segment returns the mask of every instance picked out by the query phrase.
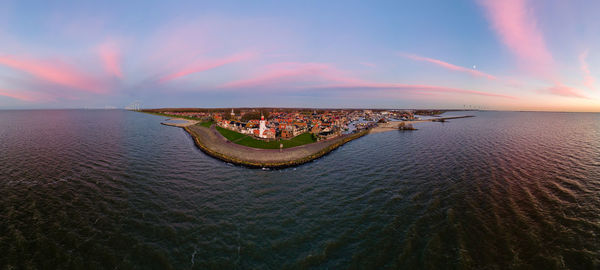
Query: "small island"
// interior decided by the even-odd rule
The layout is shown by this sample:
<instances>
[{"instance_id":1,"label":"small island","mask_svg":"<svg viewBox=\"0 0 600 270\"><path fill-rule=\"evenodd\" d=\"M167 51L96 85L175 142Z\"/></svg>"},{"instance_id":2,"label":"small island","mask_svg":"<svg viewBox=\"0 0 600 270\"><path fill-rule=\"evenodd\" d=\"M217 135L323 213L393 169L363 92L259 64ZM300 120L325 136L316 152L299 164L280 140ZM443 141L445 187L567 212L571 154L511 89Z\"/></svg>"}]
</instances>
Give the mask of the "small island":
<instances>
[{"instance_id":1,"label":"small island","mask_svg":"<svg viewBox=\"0 0 600 270\"><path fill-rule=\"evenodd\" d=\"M323 156L344 144L368 134L394 130L414 130L412 123L431 121L434 119L419 119L411 110L334 110L255 108L227 109L162 109L142 110L144 112L169 117L163 124L182 128L191 135L196 145L208 155L233 164L257 168L281 168L299 165ZM456 119L470 116L450 117L444 119Z\"/></svg>"}]
</instances>

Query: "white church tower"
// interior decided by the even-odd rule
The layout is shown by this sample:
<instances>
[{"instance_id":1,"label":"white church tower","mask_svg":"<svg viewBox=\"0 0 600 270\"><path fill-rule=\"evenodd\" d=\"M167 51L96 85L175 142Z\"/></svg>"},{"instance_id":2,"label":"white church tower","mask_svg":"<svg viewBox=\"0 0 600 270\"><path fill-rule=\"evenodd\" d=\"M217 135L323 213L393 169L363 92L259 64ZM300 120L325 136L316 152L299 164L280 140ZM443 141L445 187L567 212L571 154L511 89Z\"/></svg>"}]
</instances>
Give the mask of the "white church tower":
<instances>
[{"instance_id":1,"label":"white church tower","mask_svg":"<svg viewBox=\"0 0 600 270\"><path fill-rule=\"evenodd\" d=\"M264 115L261 114L261 117L259 129L259 137L262 138L266 138L266 135L264 133L266 130L266 120L264 119Z\"/></svg>"}]
</instances>

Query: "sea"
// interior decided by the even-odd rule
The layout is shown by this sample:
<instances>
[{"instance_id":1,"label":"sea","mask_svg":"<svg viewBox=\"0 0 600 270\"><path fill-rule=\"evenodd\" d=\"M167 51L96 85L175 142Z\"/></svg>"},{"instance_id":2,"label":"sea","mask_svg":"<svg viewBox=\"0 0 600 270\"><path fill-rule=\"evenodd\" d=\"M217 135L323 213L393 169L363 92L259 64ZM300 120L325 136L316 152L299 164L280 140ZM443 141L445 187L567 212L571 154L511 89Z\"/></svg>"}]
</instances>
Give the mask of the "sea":
<instances>
[{"instance_id":1,"label":"sea","mask_svg":"<svg viewBox=\"0 0 600 270\"><path fill-rule=\"evenodd\" d=\"M0 269L600 269L600 113L504 112L498 111L448 112L444 116L475 115L471 118L416 124L417 131L394 131L368 135L348 143L321 158L300 166L277 170L250 169L222 162L201 152L184 129L161 125L165 117L123 110L0 110Z\"/></svg>"}]
</instances>

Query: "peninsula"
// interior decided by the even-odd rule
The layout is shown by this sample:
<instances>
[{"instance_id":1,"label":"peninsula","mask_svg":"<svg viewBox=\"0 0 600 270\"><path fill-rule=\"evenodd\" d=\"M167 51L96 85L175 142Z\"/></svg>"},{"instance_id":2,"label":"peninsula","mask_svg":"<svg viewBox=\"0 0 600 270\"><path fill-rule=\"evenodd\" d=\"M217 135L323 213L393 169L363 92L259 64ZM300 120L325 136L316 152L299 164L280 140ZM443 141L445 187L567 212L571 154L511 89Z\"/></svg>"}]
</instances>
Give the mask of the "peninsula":
<instances>
[{"instance_id":1,"label":"peninsula","mask_svg":"<svg viewBox=\"0 0 600 270\"><path fill-rule=\"evenodd\" d=\"M228 110L224 109L162 109L144 110L143 112L171 117L160 124L181 127L191 135L195 143L202 151L211 156L233 164L258 168L282 168L306 163L327 154L342 145L367 134L396 130L405 130L405 125L428 121L443 121L447 119L463 118L470 116L448 117L440 117L429 119L420 119L410 110L332 110L253 108Z\"/></svg>"}]
</instances>

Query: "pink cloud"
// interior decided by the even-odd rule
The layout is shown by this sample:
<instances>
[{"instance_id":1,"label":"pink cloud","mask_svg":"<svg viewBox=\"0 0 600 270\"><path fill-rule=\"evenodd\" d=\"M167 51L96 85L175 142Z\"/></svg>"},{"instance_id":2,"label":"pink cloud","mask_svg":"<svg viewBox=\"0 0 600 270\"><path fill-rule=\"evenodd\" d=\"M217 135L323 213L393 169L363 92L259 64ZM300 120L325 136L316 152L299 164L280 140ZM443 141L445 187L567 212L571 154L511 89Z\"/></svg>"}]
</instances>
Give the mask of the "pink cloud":
<instances>
[{"instance_id":1,"label":"pink cloud","mask_svg":"<svg viewBox=\"0 0 600 270\"><path fill-rule=\"evenodd\" d=\"M538 90L538 92L542 93L555 95L567 97L584 98L588 99L588 97L584 95L577 89L563 85L559 83L557 83L553 86L548 88Z\"/></svg>"},{"instance_id":2,"label":"pink cloud","mask_svg":"<svg viewBox=\"0 0 600 270\"><path fill-rule=\"evenodd\" d=\"M425 85L417 85L390 83L384 83L370 82L352 77L328 64L318 63L303 63L287 62L274 64L268 67L266 72L251 79L241 80L228 83L222 86L225 88L273 88L277 89L288 88L313 89L347 89L362 90L366 89L387 90L400 90L423 93L428 92L464 94L515 99L515 97L505 95L464 89Z\"/></svg>"},{"instance_id":3,"label":"pink cloud","mask_svg":"<svg viewBox=\"0 0 600 270\"><path fill-rule=\"evenodd\" d=\"M303 84L307 84L319 82L358 82L359 80L351 78L345 75L340 71L325 63L308 63L286 62L272 64L266 67L266 71L253 78L235 81L224 84L223 87L230 88L279 87L284 86L281 84L288 84L292 82Z\"/></svg>"},{"instance_id":4,"label":"pink cloud","mask_svg":"<svg viewBox=\"0 0 600 270\"><path fill-rule=\"evenodd\" d=\"M582 53L581 53L579 57L581 71L584 73L584 85L593 90L595 89L594 84L595 84L595 80L590 71L588 65L586 61L588 54L588 50L587 50Z\"/></svg>"},{"instance_id":5,"label":"pink cloud","mask_svg":"<svg viewBox=\"0 0 600 270\"><path fill-rule=\"evenodd\" d=\"M496 80L496 77L492 75L472 69L466 68L459 66L446 62L439 60L431 58L423 57L417 55L405 54L400 54L403 56L413 60L420 61L428 62L442 67L450 70L455 71L467 73L475 76L482 77L492 80Z\"/></svg>"},{"instance_id":6,"label":"pink cloud","mask_svg":"<svg viewBox=\"0 0 600 270\"><path fill-rule=\"evenodd\" d=\"M533 12L527 5L525 0L503 0L499 1L493 0L480 0L479 2L484 9L488 19L491 23L492 27L505 45L516 55L524 67L537 75L547 78L551 78L554 66L553 58L547 47L542 33L538 28Z\"/></svg>"},{"instance_id":7,"label":"pink cloud","mask_svg":"<svg viewBox=\"0 0 600 270\"><path fill-rule=\"evenodd\" d=\"M544 89L538 90L539 93L544 93L567 97L588 98L577 89L563 85L557 77L556 72L556 68L554 60L546 45L543 34L537 26L537 22L531 8L527 5L526 0L505 0L501 1L489 0L480 0L479 2L485 10L488 18L497 34L505 45L515 54L524 67L537 76L553 82L554 86ZM580 56L581 68L585 74L585 83L588 87L593 85L593 78L589 75L589 71L584 59L588 56L586 51Z\"/></svg>"},{"instance_id":8,"label":"pink cloud","mask_svg":"<svg viewBox=\"0 0 600 270\"><path fill-rule=\"evenodd\" d=\"M186 76L191 74L200 72L208 70L232 63L247 60L255 56L255 53L246 52L233 55L228 57L207 62L203 61L199 61L188 66L173 73L167 75L161 78L159 82L164 82L172 80Z\"/></svg>"},{"instance_id":9,"label":"pink cloud","mask_svg":"<svg viewBox=\"0 0 600 270\"><path fill-rule=\"evenodd\" d=\"M4 96L24 101L29 102L36 102L44 100L44 99L41 95L29 92L23 91L15 91L3 89L0 89L0 96Z\"/></svg>"},{"instance_id":10,"label":"pink cloud","mask_svg":"<svg viewBox=\"0 0 600 270\"><path fill-rule=\"evenodd\" d=\"M112 43L105 43L100 46L98 51L100 58L107 73L120 78L123 78L123 76L120 64L121 60L121 55L119 49L116 44Z\"/></svg>"},{"instance_id":11,"label":"pink cloud","mask_svg":"<svg viewBox=\"0 0 600 270\"><path fill-rule=\"evenodd\" d=\"M106 91L97 81L73 68L61 62L42 61L29 59L20 58L12 56L0 56L0 64L22 71L26 72L36 77L52 83L77 89L97 93L102 93Z\"/></svg>"},{"instance_id":12,"label":"pink cloud","mask_svg":"<svg viewBox=\"0 0 600 270\"><path fill-rule=\"evenodd\" d=\"M421 92L451 93L459 94L478 95L480 96L495 97L511 99L517 99L516 97L507 95L486 92L480 91L449 87L428 85L410 84L386 83L360 83L358 84L336 85L329 85L321 86L321 88L354 89L369 89L392 90L399 90Z\"/></svg>"}]
</instances>

